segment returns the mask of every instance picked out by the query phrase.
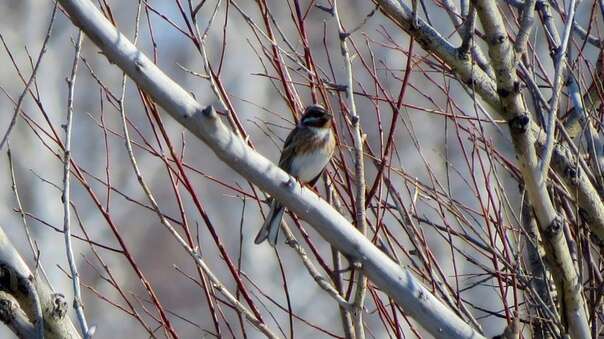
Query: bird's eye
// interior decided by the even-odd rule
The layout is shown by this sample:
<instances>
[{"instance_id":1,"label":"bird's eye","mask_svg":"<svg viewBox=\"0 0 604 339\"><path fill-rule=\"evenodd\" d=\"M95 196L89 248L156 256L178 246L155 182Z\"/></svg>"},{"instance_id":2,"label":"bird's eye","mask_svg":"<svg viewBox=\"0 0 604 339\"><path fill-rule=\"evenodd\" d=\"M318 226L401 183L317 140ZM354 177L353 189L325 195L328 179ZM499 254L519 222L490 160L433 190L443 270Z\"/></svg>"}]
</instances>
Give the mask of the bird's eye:
<instances>
[{"instance_id":1,"label":"bird's eye","mask_svg":"<svg viewBox=\"0 0 604 339\"><path fill-rule=\"evenodd\" d=\"M309 116L308 116L303 118L302 123L306 125L311 125L321 121L323 119L319 117Z\"/></svg>"}]
</instances>

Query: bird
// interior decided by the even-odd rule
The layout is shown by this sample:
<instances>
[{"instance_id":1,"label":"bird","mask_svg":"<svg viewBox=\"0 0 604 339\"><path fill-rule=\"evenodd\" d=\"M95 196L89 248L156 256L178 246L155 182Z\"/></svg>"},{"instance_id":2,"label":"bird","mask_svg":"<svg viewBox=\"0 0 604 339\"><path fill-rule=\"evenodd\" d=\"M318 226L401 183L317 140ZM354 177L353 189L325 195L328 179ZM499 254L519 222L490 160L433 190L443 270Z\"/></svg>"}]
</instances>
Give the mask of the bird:
<instances>
[{"instance_id":1,"label":"bird","mask_svg":"<svg viewBox=\"0 0 604 339\"><path fill-rule=\"evenodd\" d=\"M298 124L289 134L285 141L278 166L291 175L304 185L313 186L319 178L333 155L336 145L334 134L331 127L333 115L326 111L324 107L318 104L314 104L305 108L304 112ZM269 214L254 240L255 244L259 244L267 240L274 247L277 242L280 225L285 209L283 205L273 198L271 202Z\"/></svg>"}]
</instances>

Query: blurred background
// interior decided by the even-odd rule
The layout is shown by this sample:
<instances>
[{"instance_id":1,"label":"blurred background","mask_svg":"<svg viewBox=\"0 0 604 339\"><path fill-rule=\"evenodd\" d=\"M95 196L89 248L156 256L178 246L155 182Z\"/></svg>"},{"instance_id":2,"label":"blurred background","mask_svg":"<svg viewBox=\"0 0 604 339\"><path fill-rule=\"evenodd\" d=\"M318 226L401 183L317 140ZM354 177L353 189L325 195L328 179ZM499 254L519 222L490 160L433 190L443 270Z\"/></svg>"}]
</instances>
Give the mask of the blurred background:
<instances>
[{"instance_id":1,"label":"blurred background","mask_svg":"<svg viewBox=\"0 0 604 339\"><path fill-rule=\"evenodd\" d=\"M494 251L510 250L505 259L513 261L522 250L516 217L522 206L517 181L509 173L503 159L513 160L506 125L481 108L442 64L414 43L412 60L408 66L409 36L383 16L370 1L342 1L338 7L344 26L352 31L353 69L357 104L363 130L374 155L366 154L367 185L372 185L378 171L373 161L384 153L393 118L392 103L397 103L407 66L411 71L384 175L414 216L414 230L393 210L395 193L382 182L378 186L367 217L374 234L377 226L386 229L380 245L428 285L440 279L451 288L488 335L499 334L507 323L502 311L504 302L522 314L522 297L487 272L495 265L487 251L466 244L469 237ZM156 310L115 235L120 234L131 256L149 281L181 338L214 337L217 333L194 263L159 222L137 181L125 149L119 107L122 73L85 37L75 85L72 156L78 172L72 176L73 233L95 243L74 239L76 257L82 280L85 311L89 323L98 327L94 338L166 336L158 326ZM237 287L208 228L208 221L240 272L241 279L268 325L283 336L301 338L343 336L339 312L334 301L317 286L294 251L280 241L276 252L266 244L253 245L253 239L263 220L256 195L263 201L264 195L217 159L216 155L160 109L160 125L132 82L126 82L124 101L136 159L162 210L179 228L185 219L194 243L229 290L235 293ZM213 104L224 113L229 105L257 151L276 162L283 142L302 106L313 103L309 74L304 67L304 46L292 1L268 1L266 5L282 64L287 65L290 95L285 91L260 8L256 2L202 1L196 16L199 39L211 22L204 43L207 60L188 27L193 23L187 1L156 0L140 3L134 0L95 2L131 41L137 33L137 45L167 74L203 104ZM78 31L59 9L34 85L10 138L14 175L23 210L19 209L12 183L6 148L0 153L0 223L31 267L36 264L23 227L30 229L42 265L54 289L73 298L62 234L63 216L61 197L63 166L55 134L64 140L69 78ZM315 99L333 109L339 136L339 153L327 170L347 218L351 220L352 156L348 114L340 85L345 83L344 63L340 52L337 27L325 1L300 1L309 50L326 98L316 92ZM53 8L52 1L0 1L0 90L0 134L5 132L21 92L41 49ZM390 300L372 288L366 308L367 337L396 336L383 319ZM440 2L426 2L430 22L457 47L461 40ZM231 307L213 299L219 306L218 327L223 337L244 337L238 317ZM300 221L313 245L312 259L333 268L331 249L312 228ZM164 162L162 156L172 159L170 147L180 156L194 193L183 183L171 184L181 174L172 161ZM218 76L225 100L219 100L208 80L206 62ZM410 338L425 333L415 323L397 320ZM531 39L531 47L548 55L540 31ZM424 265L414 252L418 247L429 256L431 265ZM252 339L263 336L244 321L245 334ZM578 21L587 22L590 5L580 7ZM597 49L587 46L583 58L595 61ZM301 233L289 217L288 222L301 242ZM458 238L437 225L464 233ZM318 183L319 192L326 197L325 183ZM9 331L0 327L2 337L12 337ZM160 126L165 127L170 145L162 135ZM203 205L205 220L193 197ZM551 62L546 61L543 68L551 70ZM348 287L349 276L346 272L343 279ZM26 227L20 217L25 212Z\"/></svg>"}]
</instances>

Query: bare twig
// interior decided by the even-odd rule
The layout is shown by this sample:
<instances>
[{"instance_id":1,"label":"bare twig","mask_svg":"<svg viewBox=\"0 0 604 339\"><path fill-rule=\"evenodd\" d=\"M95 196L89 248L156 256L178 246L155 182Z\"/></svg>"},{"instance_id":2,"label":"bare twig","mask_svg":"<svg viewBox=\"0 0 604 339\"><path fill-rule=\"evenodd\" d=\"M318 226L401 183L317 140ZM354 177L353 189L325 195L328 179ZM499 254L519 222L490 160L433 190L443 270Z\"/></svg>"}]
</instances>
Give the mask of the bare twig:
<instances>
[{"instance_id":1,"label":"bare twig","mask_svg":"<svg viewBox=\"0 0 604 339\"><path fill-rule=\"evenodd\" d=\"M337 249L332 246L331 247L334 277L334 283L336 290L340 295L344 293L343 282L342 257ZM341 306L339 308L340 317L344 333L346 339L354 339L354 327L352 323L352 319L351 312L349 312L349 308L345 308ZM326 175L325 186L325 190L327 193L327 200L338 212L342 213L342 206L336 195L332 180Z\"/></svg>"},{"instance_id":2,"label":"bare twig","mask_svg":"<svg viewBox=\"0 0 604 339\"><path fill-rule=\"evenodd\" d=\"M11 188L13 191L21 219L22 224L25 232L29 247L32 252L33 258L35 262L39 262L38 251L34 240L31 234L30 227L28 224L26 217L26 213L23 207L16 180L15 175L12 153L11 152L10 143L7 148L7 156L10 175L11 181ZM39 269L47 283L49 282L44 266L40 264L37 268ZM33 273L37 274L37 270Z\"/></svg>"},{"instance_id":3,"label":"bare twig","mask_svg":"<svg viewBox=\"0 0 604 339\"><path fill-rule=\"evenodd\" d=\"M186 241L174 228L161 211L159 206L156 200L145 181L140 170L134 155L127 125L124 99L120 100L120 110L122 121L122 126L125 143L130 161L138 181L146 196L161 222L172 235L194 260L207 276L212 283L214 289L222 293L233 305L239 312L243 313L246 319L269 338L277 338L277 336L260 320L250 311L234 296L230 293L205 263L199 253L188 245ZM120 98L124 98L126 77L124 75L122 86L122 94Z\"/></svg>"},{"instance_id":4,"label":"bare twig","mask_svg":"<svg viewBox=\"0 0 604 339\"><path fill-rule=\"evenodd\" d=\"M65 127L65 142L63 164L63 185L62 198L64 218L63 229L66 253L71 273L71 277L74 296L73 306L77 316L84 339L90 338L95 327L89 329L82 305L83 305L81 292L79 275L76 264L71 239L71 222L70 224L71 214L70 204L71 198L70 182L71 160L71 140L73 120L73 113L74 109L73 104L75 89L75 83L78 63L82 42L82 33L79 29L75 50L75 54L72 66L70 78L67 81L69 90L67 108L67 117Z\"/></svg>"},{"instance_id":5,"label":"bare twig","mask_svg":"<svg viewBox=\"0 0 604 339\"><path fill-rule=\"evenodd\" d=\"M547 124L547 138L545 151L542 157L540 169L542 178L546 178L549 170L549 165L553 151L558 107L561 90L563 83L566 66L566 55L575 13L576 1L574 0L570 0L567 21L562 41L560 45L556 47L556 53L554 59L555 72L554 77L554 84Z\"/></svg>"},{"instance_id":6,"label":"bare twig","mask_svg":"<svg viewBox=\"0 0 604 339\"><path fill-rule=\"evenodd\" d=\"M474 34L476 27L476 11L472 4L470 3L469 13L465 23L464 24L462 32L463 32L462 38L462 42L459 48L459 53L462 55L466 55L471 49L478 48L474 41Z\"/></svg>"},{"instance_id":7,"label":"bare twig","mask_svg":"<svg viewBox=\"0 0 604 339\"><path fill-rule=\"evenodd\" d=\"M47 45L50 39L54 22L57 7L57 3L54 4L51 16L45 39L44 40L35 65L25 87L19 97L12 117L8 127L0 143L0 151L7 141L13 129L16 124L17 117L19 116L23 102L28 91L31 85L34 81L43 57L47 50ZM0 33L0 38L4 43L4 39Z\"/></svg>"},{"instance_id":8,"label":"bare twig","mask_svg":"<svg viewBox=\"0 0 604 339\"><path fill-rule=\"evenodd\" d=\"M357 228L363 235L367 236L366 212L365 197L366 192L364 162L363 157L363 143L360 124L360 118L357 112L353 91L353 81L352 60L347 46L346 39L351 35L344 28L338 13L337 4L337 0L333 1L333 13L338 27L340 43L340 50L344 60L346 72L346 93L347 95L351 122L353 130L353 145L355 181L355 190L354 201L356 214L355 217L355 223ZM352 313L356 339L365 339L365 330L363 324L363 311L367 289L367 279L362 270L357 270L356 287L354 295Z\"/></svg>"},{"instance_id":9,"label":"bare twig","mask_svg":"<svg viewBox=\"0 0 604 339\"><path fill-rule=\"evenodd\" d=\"M522 14L520 22L520 27L518 32L516 36L516 40L514 46L515 53L517 54L517 59L520 59L520 56L527 52L527 44L531 34L535 19L535 8L536 0L526 0L522 10Z\"/></svg>"},{"instance_id":10,"label":"bare twig","mask_svg":"<svg viewBox=\"0 0 604 339\"><path fill-rule=\"evenodd\" d=\"M491 78L494 79L495 77L493 70L486 56L478 44L469 44L475 32L475 10L468 8L472 5L467 1L462 1L462 9L461 13L458 13L457 8L454 2L450 0L445 0L441 3L446 7L449 17L461 35L462 43L459 48L461 56L471 52L471 56L479 67ZM465 22L463 22L461 18L465 16Z\"/></svg>"},{"instance_id":11,"label":"bare twig","mask_svg":"<svg viewBox=\"0 0 604 339\"><path fill-rule=\"evenodd\" d=\"M311 260L302 246L294 236L288 225L283 220L281 227L286 238L286 243L297 252L298 255L301 259L304 265L315 282L337 302L339 306L346 310L350 309L352 305L343 298L333 285L330 284L328 279L323 276Z\"/></svg>"}]
</instances>

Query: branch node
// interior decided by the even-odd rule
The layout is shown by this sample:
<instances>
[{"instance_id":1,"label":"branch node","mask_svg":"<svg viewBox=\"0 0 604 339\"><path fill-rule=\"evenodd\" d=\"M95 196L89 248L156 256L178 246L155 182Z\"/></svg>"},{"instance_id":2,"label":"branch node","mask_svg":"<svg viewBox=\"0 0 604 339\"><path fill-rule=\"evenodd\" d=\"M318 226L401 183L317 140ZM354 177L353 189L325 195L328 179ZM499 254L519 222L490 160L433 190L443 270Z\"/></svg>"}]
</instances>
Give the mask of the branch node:
<instances>
[{"instance_id":1,"label":"branch node","mask_svg":"<svg viewBox=\"0 0 604 339\"><path fill-rule=\"evenodd\" d=\"M0 321L4 322L5 323L9 323L13 321L15 317L15 314L16 306L11 300L2 298L1 300L0 298Z\"/></svg>"},{"instance_id":2,"label":"branch node","mask_svg":"<svg viewBox=\"0 0 604 339\"><path fill-rule=\"evenodd\" d=\"M72 305L75 310L77 308L84 305L83 304L79 299L74 299Z\"/></svg>"},{"instance_id":3,"label":"branch node","mask_svg":"<svg viewBox=\"0 0 604 339\"><path fill-rule=\"evenodd\" d=\"M68 309L66 300L64 295L60 293L54 293L51 297L52 301L51 306L52 304L52 308L49 313L53 318L59 320L63 318L64 318L67 313Z\"/></svg>"},{"instance_id":4,"label":"branch node","mask_svg":"<svg viewBox=\"0 0 604 339\"><path fill-rule=\"evenodd\" d=\"M511 133L516 134L522 134L526 132L528 128L530 121L530 119L526 113L523 113L523 114L516 116L508 121L509 127L511 131Z\"/></svg>"},{"instance_id":5,"label":"branch node","mask_svg":"<svg viewBox=\"0 0 604 339\"><path fill-rule=\"evenodd\" d=\"M138 72L142 72L142 70L144 65L142 61L140 59L136 59L134 63L135 65L135 70Z\"/></svg>"},{"instance_id":6,"label":"branch node","mask_svg":"<svg viewBox=\"0 0 604 339\"><path fill-rule=\"evenodd\" d=\"M465 82L466 85L471 88L475 88L475 87L477 84L476 79L471 75L467 77L464 82Z\"/></svg>"},{"instance_id":7,"label":"branch node","mask_svg":"<svg viewBox=\"0 0 604 339\"><path fill-rule=\"evenodd\" d=\"M502 34L501 34L493 37L493 44L503 44L506 40L506 35Z\"/></svg>"},{"instance_id":8,"label":"branch node","mask_svg":"<svg viewBox=\"0 0 604 339\"><path fill-rule=\"evenodd\" d=\"M289 246L293 248L299 246L299 242L295 239L290 239L292 240L288 240L287 239L286 244Z\"/></svg>"},{"instance_id":9,"label":"branch node","mask_svg":"<svg viewBox=\"0 0 604 339\"><path fill-rule=\"evenodd\" d=\"M513 93L513 90L509 90L506 88L498 88L497 91L498 95L503 99L503 98L507 98L509 96Z\"/></svg>"},{"instance_id":10,"label":"branch node","mask_svg":"<svg viewBox=\"0 0 604 339\"><path fill-rule=\"evenodd\" d=\"M209 105L201 111L201 113L204 117L212 119L217 119L218 117L218 116L213 106L211 105Z\"/></svg>"},{"instance_id":11,"label":"branch node","mask_svg":"<svg viewBox=\"0 0 604 339\"><path fill-rule=\"evenodd\" d=\"M287 182L284 183L286 187L287 187L292 190L294 190L296 185L296 179L290 176Z\"/></svg>"},{"instance_id":12,"label":"branch node","mask_svg":"<svg viewBox=\"0 0 604 339\"><path fill-rule=\"evenodd\" d=\"M578 177L579 179L581 169L577 166L569 166L565 168L564 175L569 181L572 185L577 186L579 182L578 181Z\"/></svg>"},{"instance_id":13,"label":"branch node","mask_svg":"<svg viewBox=\"0 0 604 339\"><path fill-rule=\"evenodd\" d=\"M548 226L546 227L545 232L546 236L550 238L551 239L553 239L561 235L562 233L564 223L563 219L559 216L556 216Z\"/></svg>"},{"instance_id":14,"label":"branch node","mask_svg":"<svg viewBox=\"0 0 604 339\"><path fill-rule=\"evenodd\" d=\"M467 49L466 46L463 45L458 48L457 49L457 55L460 60L469 61L470 61L471 57L471 54L468 47Z\"/></svg>"}]
</instances>

